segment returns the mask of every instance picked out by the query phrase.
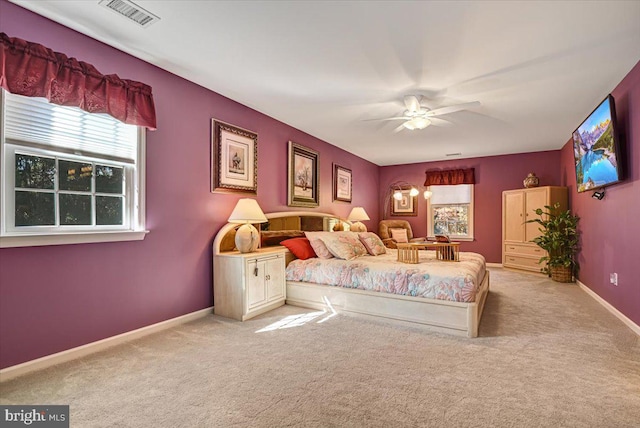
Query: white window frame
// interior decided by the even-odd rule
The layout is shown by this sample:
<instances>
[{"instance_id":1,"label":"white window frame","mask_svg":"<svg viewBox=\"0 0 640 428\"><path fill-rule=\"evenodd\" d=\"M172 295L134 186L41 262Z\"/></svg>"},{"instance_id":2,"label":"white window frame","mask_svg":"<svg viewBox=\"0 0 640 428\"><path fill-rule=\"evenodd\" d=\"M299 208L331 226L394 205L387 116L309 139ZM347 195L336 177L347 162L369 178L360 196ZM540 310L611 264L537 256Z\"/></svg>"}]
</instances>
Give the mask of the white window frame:
<instances>
[{"instance_id":1,"label":"white window frame","mask_svg":"<svg viewBox=\"0 0 640 428\"><path fill-rule=\"evenodd\" d=\"M456 241L474 241L474 192L475 194L474 184L469 184L470 188L470 201L468 205L468 234L464 235L449 235L449 238ZM441 204L433 205L430 197L427 201L427 235L429 239L435 239L434 226L433 218L434 214L433 209L436 207L451 205L467 205L467 204L459 204L455 203L447 204ZM439 186L429 186L427 190L433 191L435 187L441 187Z\"/></svg>"},{"instance_id":2,"label":"white window frame","mask_svg":"<svg viewBox=\"0 0 640 428\"><path fill-rule=\"evenodd\" d=\"M108 159L103 159L98 156L84 156L56 150L56 147L44 147L6 140L4 128L5 101L4 90L0 90L0 248L109 242L143 240L147 232L145 228L145 170L146 148L146 129L138 126L136 158L135 164L128 164ZM124 226L51 226L15 227L14 191L15 167L15 152L30 155L52 157L57 157L63 160L82 161L125 167L125 194L130 196L125 196L125 211Z\"/></svg>"}]
</instances>

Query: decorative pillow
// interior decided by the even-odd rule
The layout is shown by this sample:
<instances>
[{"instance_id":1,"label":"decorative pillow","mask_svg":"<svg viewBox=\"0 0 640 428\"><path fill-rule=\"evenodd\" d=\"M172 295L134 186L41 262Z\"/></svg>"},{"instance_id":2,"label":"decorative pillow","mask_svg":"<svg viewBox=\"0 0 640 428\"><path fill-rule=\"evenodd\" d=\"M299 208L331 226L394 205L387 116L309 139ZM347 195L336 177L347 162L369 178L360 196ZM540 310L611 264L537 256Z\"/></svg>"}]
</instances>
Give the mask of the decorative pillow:
<instances>
[{"instance_id":1,"label":"decorative pillow","mask_svg":"<svg viewBox=\"0 0 640 428\"><path fill-rule=\"evenodd\" d=\"M324 243L320 238L318 234L326 233L324 232L305 232L305 235L309 241L312 248L316 254L318 258L325 259L333 258L333 255L328 249Z\"/></svg>"},{"instance_id":2,"label":"decorative pillow","mask_svg":"<svg viewBox=\"0 0 640 428\"><path fill-rule=\"evenodd\" d=\"M365 247L367 251L370 255L375 256L386 253L385 247L381 239L375 233L371 232L363 232L358 234L360 240Z\"/></svg>"},{"instance_id":3,"label":"decorative pillow","mask_svg":"<svg viewBox=\"0 0 640 428\"><path fill-rule=\"evenodd\" d=\"M294 238L285 240L280 242L280 245L282 245L289 249L298 259L305 260L309 258L313 258L317 257L316 253L307 238L301 237L303 238Z\"/></svg>"},{"instance_id":4,"label":"decorative pillow","mask_svg":"<svg viewBox=\"0 0 640 428\"><path fill-rule=\"evenodd\" d=\"M391 228L390 230L392 239L393 239L398 243L408 243L408 241L407 230L403 228Z\"/></svg>"},{"instance_id":5,"label":"decorative pillow","mask_svg":"<svg viewBox=\"0 0 640 428\"><path fill-rule=\"evenodd\" d=\"M320 238L325 244L329 251L337 258L346 260L350 260L367 254L367 250L360 241L357 233L353 232L337 232L321 235Z\"/></svg>"}]
</instances>

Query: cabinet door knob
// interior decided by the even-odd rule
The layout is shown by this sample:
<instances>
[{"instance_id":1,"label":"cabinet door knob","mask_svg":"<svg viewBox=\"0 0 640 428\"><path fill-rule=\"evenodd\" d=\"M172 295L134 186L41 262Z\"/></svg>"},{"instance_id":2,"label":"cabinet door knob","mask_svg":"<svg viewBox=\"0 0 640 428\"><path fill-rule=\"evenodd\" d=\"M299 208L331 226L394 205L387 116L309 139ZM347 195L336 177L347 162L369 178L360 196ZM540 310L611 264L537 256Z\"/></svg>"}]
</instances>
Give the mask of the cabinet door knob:
<instances>
[{"instance_id":1,"label":"cabinet door knob","mask_svg":"<svg viewBox=\"0 0 640 428\"><path fill-rule=\"evenodd\" d=\"M266 275L265 279L268 280L270 280L270 275Z\"/></svg>"}]
</instances>

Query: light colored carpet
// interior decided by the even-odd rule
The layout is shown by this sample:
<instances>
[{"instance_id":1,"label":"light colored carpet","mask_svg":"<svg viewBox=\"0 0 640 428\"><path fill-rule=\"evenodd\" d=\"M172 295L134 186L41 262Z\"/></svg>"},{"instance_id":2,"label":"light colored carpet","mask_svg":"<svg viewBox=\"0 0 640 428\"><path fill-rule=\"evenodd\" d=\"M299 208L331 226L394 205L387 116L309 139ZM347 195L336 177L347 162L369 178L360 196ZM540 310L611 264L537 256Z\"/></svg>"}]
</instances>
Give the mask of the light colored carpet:
<instances>
[{"instance_id":1,"label":"light colored carpet","mask_svg":"<svg viewBox=\"0 0 640 428\"><path fill-rule=\"evenodd\" d=\"M640 423L640 340L636 335L574 284L558 284L540 276L491 268L491 289L477 339L458 338L375 318L341 314L328 318L311 310L286 306L244 323L212 316L0 385L1 404L70 404L72 427L317 427L637 427ZM288 328L259 331L278 322L287 323Z\"/></svg>"}]
</instances>

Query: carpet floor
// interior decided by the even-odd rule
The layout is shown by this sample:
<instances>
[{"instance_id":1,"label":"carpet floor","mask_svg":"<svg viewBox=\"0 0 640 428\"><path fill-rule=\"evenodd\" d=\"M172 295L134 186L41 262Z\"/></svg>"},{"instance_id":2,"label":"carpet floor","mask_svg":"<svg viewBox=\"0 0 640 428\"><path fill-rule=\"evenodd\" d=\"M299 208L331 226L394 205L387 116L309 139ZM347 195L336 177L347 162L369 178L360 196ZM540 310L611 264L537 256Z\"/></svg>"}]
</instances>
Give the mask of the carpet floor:
<instances>
[{"instance_id":1,"label":"carpet floor","mask_svg":"<svg viewBox=\"0 0 640 428\"><path fill-rule=\"evenodd\" d=\"M73 427L640 427L640 338L577 286L553 282L542 276L491 268L491 290L480 326L480 338L470 339L431 332L421 327L361 315L330 314L287 305L244 323L211 316L85 357L0 384L0 404L69 404Z\"/></svg>"}]
</instances>

